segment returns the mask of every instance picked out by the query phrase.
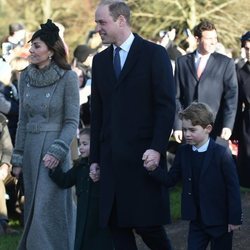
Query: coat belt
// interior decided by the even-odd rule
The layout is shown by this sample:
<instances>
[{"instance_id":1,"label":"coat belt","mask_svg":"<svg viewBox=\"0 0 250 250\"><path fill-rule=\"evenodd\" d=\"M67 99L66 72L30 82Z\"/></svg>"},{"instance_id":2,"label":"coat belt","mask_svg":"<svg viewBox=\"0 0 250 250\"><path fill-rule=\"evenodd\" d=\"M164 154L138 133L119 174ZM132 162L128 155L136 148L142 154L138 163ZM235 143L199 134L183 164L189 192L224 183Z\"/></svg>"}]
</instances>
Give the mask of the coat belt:
<instances>
[{"instance_id":1,"label":"coat belt","mask_svg":"<svg viewBox=\"0 0 250 250\"><path fill-rule=\"evenodd\" d=\"M26 126L26 132L32 133L49 132L56 131L60 131L62 127L60 124L51 124L47 123L49 124L37 123L28 123Z\"/></svg>"}]
</instances>

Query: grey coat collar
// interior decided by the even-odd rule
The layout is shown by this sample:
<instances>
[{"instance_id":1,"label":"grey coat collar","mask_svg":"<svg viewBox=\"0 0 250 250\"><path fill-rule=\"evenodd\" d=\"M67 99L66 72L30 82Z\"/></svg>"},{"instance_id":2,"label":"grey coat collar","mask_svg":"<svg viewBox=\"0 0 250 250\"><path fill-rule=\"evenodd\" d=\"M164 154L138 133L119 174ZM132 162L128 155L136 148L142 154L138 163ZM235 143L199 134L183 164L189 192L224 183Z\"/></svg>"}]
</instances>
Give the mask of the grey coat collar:
<instances>
[{"instance_id":1,"label":"grey coat collar","mask_svg":"<svg viewBox=\"0 0 250 250\"><path fill-rule=\"evenodd\" d=\"M51 64L42 69L38 69L35 65L32 64L28 66L27 71L28 76L29 80L29 84L32 86L39 87L43 87L48 86L53 84L58 80L64 75L65 70L62 69L58 67L55 63L51 63Z\"/></svg>"}]
</instances>

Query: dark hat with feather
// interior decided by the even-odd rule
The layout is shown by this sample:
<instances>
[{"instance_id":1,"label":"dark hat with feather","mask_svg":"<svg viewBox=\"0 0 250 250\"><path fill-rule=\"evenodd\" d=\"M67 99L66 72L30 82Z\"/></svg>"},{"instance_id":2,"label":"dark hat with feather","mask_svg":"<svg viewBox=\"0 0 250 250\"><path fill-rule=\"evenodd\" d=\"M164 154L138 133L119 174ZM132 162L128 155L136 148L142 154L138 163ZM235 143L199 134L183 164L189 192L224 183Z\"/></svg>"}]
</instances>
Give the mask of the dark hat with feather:
<instances>
[{"instance_id":1,"label":"dark hat with feather","mask_svg":"<svg viewBox=\"0 0 250 250\"><path fill-rule=\"evenodd\" d=\"M59 34L59 28L53 23L51 19L48 19L46 23L45 24L41 24L41 29L37 30L33 35L30 41L32 41L38 37L50 47L53 47L56 41L60 39Z\"/></svg>"}]
</instances>

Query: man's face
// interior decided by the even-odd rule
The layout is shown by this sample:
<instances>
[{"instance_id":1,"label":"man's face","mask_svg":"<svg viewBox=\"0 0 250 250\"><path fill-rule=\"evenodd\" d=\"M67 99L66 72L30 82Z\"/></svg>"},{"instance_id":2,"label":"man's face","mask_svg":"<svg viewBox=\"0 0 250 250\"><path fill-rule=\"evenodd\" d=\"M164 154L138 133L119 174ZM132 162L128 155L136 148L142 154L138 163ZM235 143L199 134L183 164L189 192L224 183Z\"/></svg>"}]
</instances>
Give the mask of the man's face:
<instances>
[{"instance_id":1,"label":"man's face","mask_svg":"<svg viewBox=\"0 0 250 250\"><path fill-rule=\"evenodd\" d=\"M245 50L246 58L250 63L250 41L246 41L245 44L244 48Z\"/></svg>"},{"instance_id":2,"label":"man's face","mask_svg":"<svg viewBox=\"0 0 250 250\"><path fill-rule=\"evenodd\" d=\"M217 34L216 30L213 30L209 31L203 31L202 33L202 37L200 38L196 37L198 45L198 51L203 55L209 54L214 52L215 51L218 40L217 39Z\"/></svg>"},{"instance_id":3,"label":"man's face","mask_svg":"<svg viewBox=\"0 0 250 250\"><path fill-rule=\"evenodd\" d=\"M116 44L117 38L119 34L119 25L118 20L116 21L114 21L112 16L110 14L109 9L107 5L100 5L97 9L95 14L96 30L99 34L104 44Z\"/></svg>"}]
</instances>

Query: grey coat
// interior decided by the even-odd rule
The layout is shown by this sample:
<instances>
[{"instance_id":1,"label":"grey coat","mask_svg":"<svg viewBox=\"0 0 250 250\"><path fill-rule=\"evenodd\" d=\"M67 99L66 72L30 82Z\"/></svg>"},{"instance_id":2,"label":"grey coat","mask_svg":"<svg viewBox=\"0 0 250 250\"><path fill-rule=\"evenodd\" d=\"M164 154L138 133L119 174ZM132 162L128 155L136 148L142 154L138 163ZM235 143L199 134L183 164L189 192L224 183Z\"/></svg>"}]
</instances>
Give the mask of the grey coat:
<instances>
[{"instance_id":1,"label":"grey coat","mask_svg":"<svg viewBox=\"0 0 250 250\"><path fill-rule=\"evenodd\" d=\"M53 63L48 67L41 70L36 69L32 64L21 74L19 86L20 90L20 110L15 149L12 158L12 164L18 166L22 167L24 177L25 199L25 208L24 212L25 220L25 225L22 239L19 245L19 250L54 250L58 249L63 250L68 250L73 249L75 221L75 213L71 195L71 190L63 190L57 187L48 176L48 169L44 167L43 157L47 152L60 160L61 167L65 172L70 166L70 159L69 148L76 131L78 125L79 111L79 104L78 81L76 74L72 71L66 71L59 68Z\"/></svg>"}]
</instances>

